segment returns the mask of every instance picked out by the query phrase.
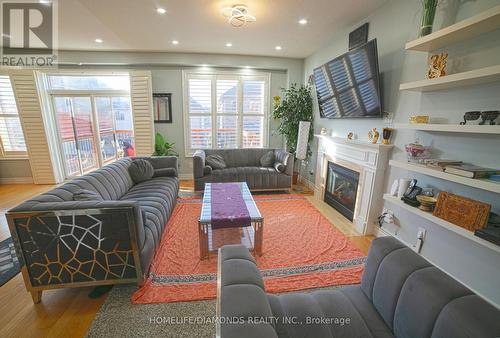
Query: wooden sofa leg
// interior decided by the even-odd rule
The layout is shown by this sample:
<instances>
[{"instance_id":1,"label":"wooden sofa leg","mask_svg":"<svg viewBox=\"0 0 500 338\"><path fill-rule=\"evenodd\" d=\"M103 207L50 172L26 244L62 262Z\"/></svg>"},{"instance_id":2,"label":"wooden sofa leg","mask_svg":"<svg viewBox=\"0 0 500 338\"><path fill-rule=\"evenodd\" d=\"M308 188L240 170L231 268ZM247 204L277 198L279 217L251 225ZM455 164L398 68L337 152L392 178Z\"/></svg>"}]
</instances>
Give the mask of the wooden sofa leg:
<instances>
[{"instance_id":1,"label":"wooden sofa leg","mask_svg":"<svg viewBox=\"0 0 500 338\"><path fill-rule=\"evenodd\" d=\"M34 303L37 304L41 302L42 294L43 291L30 291L32 298Z\"/></svg>"}]
</instances>

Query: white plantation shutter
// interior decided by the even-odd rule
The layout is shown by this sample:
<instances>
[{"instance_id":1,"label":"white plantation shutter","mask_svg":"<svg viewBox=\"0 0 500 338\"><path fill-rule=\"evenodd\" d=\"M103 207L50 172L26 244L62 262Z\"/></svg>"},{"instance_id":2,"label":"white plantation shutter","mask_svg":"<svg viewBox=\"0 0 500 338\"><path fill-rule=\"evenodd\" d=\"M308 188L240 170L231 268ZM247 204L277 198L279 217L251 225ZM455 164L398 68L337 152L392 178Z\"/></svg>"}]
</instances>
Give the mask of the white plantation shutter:
<instances>
[{"instance_id":1,"label":"white plantation shutter","mask_svg":"<svg viewBox=\"0 0 500 338\"><path fill-rule=\"evenodd\" d=\"M225 72L209 74L202 74L186 71L184 85L185 104L184 105L186 126L189 131L186 140L186 154L192 154L196 149L219 148L261 148L266 146L267 142L266 128L269 100L268 94L269 88L269 75L245 76Z\"/></svg>"},{"instance_id":2,"label":"white plantation shutter","mask_svg":"<svg viewBox=\"0 0 500 338\"><path fill-rule=\"evenodd\" d=\"M217 78L216 83L217 109L217 123L216 136L217 148L238 148L238 115L239 102L238 98L239 94L238 90L239 86L238 78L232 79Z\"/></svg>"},{"instance_id":3,"label":"white plantation shutter","mask_svg":"<svg viewBox=\"0 0 500 338\"><path fill-rule=\"evenodd\" d=\"M187 83L188 116L189 130L189 147L191 150L202 149L208 149L212 147L212 78L203 77L201 78L188 78Z\"/></svg>"},{"instance_id":4,"label":"white plantation shutter","mask_svg":"<svg viewBox=\"0 0 500 338\"><path fill-rule=\"evenodd\" d=\"M47 136L38 93L36 83L34 72L29 70L14 71L11 76L11 80L13 88L17 101L21 122L25 131L25 139L30 161L34 184L53 184L58 183L54 175L53 165L51 159L50 149L47 140Z\"/></svg>"},{"instance_id":5,"label":"white plantation shutter","mask_svg":"<svg viewBox=\"0 0 500 338\"><path fill-rule=\"evenodd\" d=\"M24 138L24 134L22 128L19 116L14 94L9 75L0 75L0 138L2 153L2 155L6 157L11 156L18 156L27 155L27 150Z\"/></svg>"},{"instance_id":6,"label":"white plantation shutter","mask_svg":"<svg viewBox=\"0 0 500 338\"><path fill-rule=\"evenodd\" d=\"M135 154L138 156L150 156L154 151L154 121L153 114L152 89L151 72L147 71L134 71L130 73L130 91L134 125Z\"/></svg>"},{"instance_id":7,"label":"white plantation shutter","mask_svg":"<svg viewBox=\"0 0 500 338\"><path fill-rule=\"evenodd\" d=\"M249 79L243 81L243 137L242 148L260 148L264 147L265 131L264 132L265 122L264 118L266 105L266 92L265 90L266 84L264 79Z\"/></svg>"}]
</instances>

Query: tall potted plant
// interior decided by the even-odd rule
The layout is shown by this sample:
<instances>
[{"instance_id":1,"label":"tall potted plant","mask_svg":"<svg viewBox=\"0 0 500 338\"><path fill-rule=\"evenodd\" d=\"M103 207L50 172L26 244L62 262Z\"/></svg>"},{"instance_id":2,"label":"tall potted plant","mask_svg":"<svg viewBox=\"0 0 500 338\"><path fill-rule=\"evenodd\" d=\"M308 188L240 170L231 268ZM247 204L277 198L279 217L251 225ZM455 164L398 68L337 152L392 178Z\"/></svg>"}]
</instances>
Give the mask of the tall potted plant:
<instances>
[{"instance_id":1,"label":"tall potted plant","mask_svg":"<svg viewBox=\"0 0 500 338\"><path fill-rule=\"evenodd\" d=\"M297 140L300 121L313 121L313 103L311 93L311 89L309 86L293 84L287 89L282 89L283 93L283 99L279 103L279 99L275 99L275 107L273 113L273 117L280 120L278 132L285 137L288 152L295 152L297 144ZM313 128L310 128L309 137L308 141L311 141L313 134ZM297 173L294 171L294 181L296 182ZM308 155L310 155L310 149L308 143Z\"/></svg>"}]
</instances>

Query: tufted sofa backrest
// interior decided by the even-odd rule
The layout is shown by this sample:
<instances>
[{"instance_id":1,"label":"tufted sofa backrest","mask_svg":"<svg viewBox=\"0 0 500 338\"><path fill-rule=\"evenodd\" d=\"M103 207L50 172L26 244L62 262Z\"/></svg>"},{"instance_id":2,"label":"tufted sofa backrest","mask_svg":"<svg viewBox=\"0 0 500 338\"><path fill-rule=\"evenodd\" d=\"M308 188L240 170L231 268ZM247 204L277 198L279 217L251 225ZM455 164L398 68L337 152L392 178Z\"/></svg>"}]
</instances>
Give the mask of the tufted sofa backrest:
<instances>
[{"instance_id":1,"label":"tufted sofa backrest","mask_svg":"<svg viewBox=\"0 0 500 338\"><path fill-rule=\"evenodd\" d=\"M392 237L382 237L374 240L370 249L362 279L361 289L373 303L378 312L397 337L434 337L459 336L452 333L465 332L473 328L472 332L495 332L500 330L500 320L486 320L486 318L500 314L498 310L464 286ZM483 327L496 322L498 327ZM464 320L457 321L458 317Z\"/></svg>"}]
</instances>

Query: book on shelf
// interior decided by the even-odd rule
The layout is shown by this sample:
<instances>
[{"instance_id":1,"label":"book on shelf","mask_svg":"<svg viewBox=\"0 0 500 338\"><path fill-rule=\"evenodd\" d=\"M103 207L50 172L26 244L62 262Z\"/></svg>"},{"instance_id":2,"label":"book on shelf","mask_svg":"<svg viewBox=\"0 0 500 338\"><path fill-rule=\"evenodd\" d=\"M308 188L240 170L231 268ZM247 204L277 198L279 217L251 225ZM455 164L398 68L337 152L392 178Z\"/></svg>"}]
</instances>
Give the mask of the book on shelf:
<instances>
[{"instance_id":1,"label":"book on shelf","mask_svg":"<svg viewBox=\"0 0 500 338\"><path fill-rule=\"evenodd\" d=\"M444 171L448 173L464 177L473 178L488 178L492 175L500 174L500 170L498 169L487 168L474 165L470 164L462 164L460 165L455 165L447 166Z\"/></svg>"},{"instance_id":2,"label":"book on shelf","mask_svg":"<svg viewBox=\"0 0 500 338\"><path fill-rule=\"evenodd\" d=\"M426 166L444 171L447 166L454 165L461 165L462 161L453 160L441 159L426 159L425 158L424 163Z\"/></svg>"}]
</instances>

